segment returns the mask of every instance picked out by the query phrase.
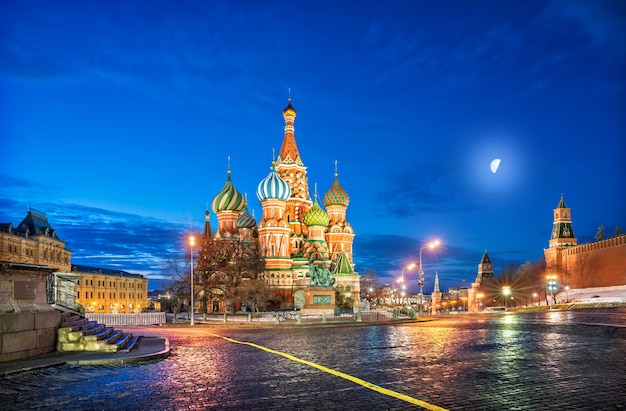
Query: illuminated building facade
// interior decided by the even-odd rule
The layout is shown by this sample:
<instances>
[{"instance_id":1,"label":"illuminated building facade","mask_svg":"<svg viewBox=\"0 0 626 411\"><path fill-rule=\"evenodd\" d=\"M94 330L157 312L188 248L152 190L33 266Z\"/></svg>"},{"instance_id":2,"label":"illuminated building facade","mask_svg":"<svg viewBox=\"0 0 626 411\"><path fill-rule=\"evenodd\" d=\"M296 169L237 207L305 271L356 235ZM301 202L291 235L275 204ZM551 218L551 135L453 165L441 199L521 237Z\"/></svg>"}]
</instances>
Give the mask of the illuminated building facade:
<instances>
[{"instance_id":1,"label":"illuminated building facade","mask_svg":"<svg viewBox=\"0 0 626 411\"><path fill-rule=\"evenodd\" d=\"M71 262L71 251L66 248L66 243L58 238L56 230L52 228L45 214L31 208L20 224L16 228L10 223L0 223L0 261L47 266L63 271L69 271Z\"/></svg>"},{"instance_id":2,"label":"illuminated building facade","mask_svg":"<svg viewBox=\"0 0 626 411\"><path fill-rule=\"evenodd\" d=\"M138 313L147 308L149 303L147 287L149 281L141 275L128 273L124 271L77 265L72 265L72 273L81 276L77 283L77 289L76 302L84 307L85 312L102 313Z\"/></svg>"},{"instance_id":3,"label":"illuminated building facade","mask_svg":"<svg viewBox=\"0 0 626 411\"><path fill-rule=\"evenodd\" d=\"M225 185L212 201L212 208L218 220L218 227L215 234L205 232L217 239L225 239L237 236L239 240L258 241L265 265L264 278L271 288L280 292L284 307L301 308L304 301L304 289L310 286L312 266L323 265L329 269L336 281L334 287L357 304L360 299L360 287L359 274L354 271L353 250L354 231L346 217L350 197L339 182L337 169L335 169L334 181L320 200L316 191L312 198L309 189L307 170L296 143L294 126L296 113L290 98L287 107L283 110L284 130L282 145L277 157L272 163L270 173L259 183L256 193L263 210L258 222L248 212L246 199L232 184L230 167Z\"/></svg>"}]
</instances>

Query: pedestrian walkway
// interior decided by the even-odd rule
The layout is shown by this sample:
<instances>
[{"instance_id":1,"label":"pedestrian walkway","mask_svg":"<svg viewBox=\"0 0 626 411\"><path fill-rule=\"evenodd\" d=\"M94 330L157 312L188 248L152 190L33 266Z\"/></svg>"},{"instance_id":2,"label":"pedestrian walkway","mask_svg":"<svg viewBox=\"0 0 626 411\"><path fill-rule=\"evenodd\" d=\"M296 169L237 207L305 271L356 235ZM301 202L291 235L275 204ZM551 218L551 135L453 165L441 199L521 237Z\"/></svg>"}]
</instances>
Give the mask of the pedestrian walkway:
<instances>
[{"instance_id":1,"label":"pedestrian walkway","mask_svg":"<svg viewBox=\"0 0 626 411\"><path fill-rule=\"evenodd\" d=\"M66 364L79 366L84 365L119 364L159 359L168 357L170 353L169 340L163 337L143 336L131 351L127 352L89 352L85 351L75 352L55 352L26 359L0 363L0 377L22 372Z\"/></svg>"}]
</instances>

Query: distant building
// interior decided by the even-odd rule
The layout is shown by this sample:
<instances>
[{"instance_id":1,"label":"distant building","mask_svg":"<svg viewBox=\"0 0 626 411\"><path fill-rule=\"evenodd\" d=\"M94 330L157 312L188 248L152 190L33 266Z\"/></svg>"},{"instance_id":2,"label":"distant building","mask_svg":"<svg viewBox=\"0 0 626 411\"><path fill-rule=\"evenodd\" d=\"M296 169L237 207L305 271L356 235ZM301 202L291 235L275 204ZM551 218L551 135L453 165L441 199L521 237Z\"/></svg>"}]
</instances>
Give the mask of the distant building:
<instances>
[{"instance_id":1,"label":"distant building","mask_svg":"<svg viewBox=\"0 0 626 411\"><path fill-rule=\"evenodd\" d=\"M478 266L477 277L468 290L467 295L467 306L469 312L476 312L481 311L486 306L492 305L493 301L499 299L500 288L495 278L493 264L486 249Z\"/></svg>"},{"instance_id":2,"label":"distant building","mask_svg":"<svg viewBox=\"0 0 626 411\"><path fill-rule=\"evenodd\" d=\"M17 227L13 227L12 223L0 223L0 261L47 266L63 271L70 271L72 251L66 248L66 243L57 237L56 230L51 227L44 213L38 211L31 208L24 219Z\"/></svg>"},{"instance_id":3,"label":"distant building","mask_svg":"<svg viewBox=\"0 0 626 411\"><path fill-rule=\"evenodd\" d=\"M80 265L72 265L72 273L81 276L77 283L77 291L76 302L84 307L86 312L103 313L138 313L148 308L149 300L147 288L148 280L141 275L129 273L124 271L99 268Z\"/></svg>"},{"instance_id":4,"label":"distant building","mask_svg":"<svg viewBox=\"0 0 626 411\"><path fill-rule=\"evenodd\" d=\"M451 311L467 311L468 307L468 301L469 287L465 286L459 287L451 287L443 294L441 303L444 310Z\"/></svg>"},{"instance_id":5,"label":"distant building","mask_svg":"<svg viewBox=\"0 0 626 411\"><path fill-rule=\"evenodd\" d=\"M546 262L546 274L555 276L559 288L561 289L567 286L571 289L577 289L599 287L622 286L626 285L626 234L621 234L594 242L582 244L577 244L577 239L574 234L571 217L571 210L566 205L562 195L559 203L553 211L553 227L548 249L543 249Z\"/></svg>"}]
</instances>

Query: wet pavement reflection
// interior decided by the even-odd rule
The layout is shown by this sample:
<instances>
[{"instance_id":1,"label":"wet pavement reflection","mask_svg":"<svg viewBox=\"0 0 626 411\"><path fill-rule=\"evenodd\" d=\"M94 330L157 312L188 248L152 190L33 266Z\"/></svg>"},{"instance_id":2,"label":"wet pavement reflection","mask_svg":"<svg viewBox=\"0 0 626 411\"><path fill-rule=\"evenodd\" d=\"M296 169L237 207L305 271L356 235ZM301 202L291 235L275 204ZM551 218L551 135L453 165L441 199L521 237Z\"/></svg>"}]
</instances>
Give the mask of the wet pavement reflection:
<instances>
[{"instance_id":1,"label":"wet pavement reflection","mask_svg":"<svg viewBox=\"0 0 626 411\"><path fill-rule=\"evenodd\" d=\"M579 410L618 409L626 407L626 328L591 325L616 320L600 313L549 312L536 314L508 314L440 317L435 321L389 325L254 328L172 327L132 328L133 333L166 336L170 341L172 356L164 360L124 365L49 368L0 378L0 403L3 409L36 409L59 410L87 409L120 410L166 409L283 410L355 409L419 409L399 396L386 395L330 373L253 346L235 343L215 336L223 336L275 350L366 381L376 386L449 410Z\"/></svg>"}]
</instances>

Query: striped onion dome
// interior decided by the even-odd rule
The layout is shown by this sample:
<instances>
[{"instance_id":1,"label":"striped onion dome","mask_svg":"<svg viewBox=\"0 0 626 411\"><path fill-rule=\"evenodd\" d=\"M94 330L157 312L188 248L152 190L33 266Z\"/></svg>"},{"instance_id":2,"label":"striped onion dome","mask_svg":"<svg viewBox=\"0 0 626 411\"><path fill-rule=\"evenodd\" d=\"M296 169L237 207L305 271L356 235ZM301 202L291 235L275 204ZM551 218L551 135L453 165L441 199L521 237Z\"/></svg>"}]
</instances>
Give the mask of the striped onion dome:
<instances>
[{"instance_id":1,"label":"striped onion dome","mask_svg":"<svg viewBox=\"0 0 626 411\"><path fill-rule=\"evenodd\" d=\"M321 208L317 200L317 195L316 193L314 203L310 210L304 215L303 221L306 226L327 226L330 221L328 214Z\"/></svg>"},{"instance_id":2,"label":"striped onion dome","mask_svg":"<svg viewBox=\"0 0 626 411\"><path fill-rule=\"evenodd\" d=\"M247 208L245 208L243 212L240 214L235 223L236 227L242 229L251 229L255 227L256 226L256 222L255 218L251 215L250 214Z\"/></svg>"},{"instance_id":3,"label":"striped onion dome","mask_svg":"<svg viewBox=\"0 0 626 411\"><path fill-rule=\"evenodd\" d=\"M226 211L242 211L246 206L246 201L244 196L236 190L231 181L231 172L229 168L227 180L223 188L214 198L212 204L212 208L215 213Z\"/></svg>"},{"instance_id":4,"label":"striped onion dome","mask_svg":"<svg viewBox=\"0 0 626 411\"><path fill-rule=\"evenodd\" d=\"M334 205L342 205L347 207L350 201L349 197L345 189L341 185L338 180L338 173L335 173L335 179L333 183L329 189L324 195L323 202L325 206Z\"/></svg>"},{"instance_id":5,"label":"striped onion dome","mask_svg":"<svg viewBox=\"0 0 626 411\"><path fill-rule=\"evenodd\" d=\"M287 182L284 181L276 171L273 166L272 169L268 176L259 183L257 190L257 196L260 201L267 199L279 199L287 201L291 195L291 190Z\"/></svg>"}]
</instances>

